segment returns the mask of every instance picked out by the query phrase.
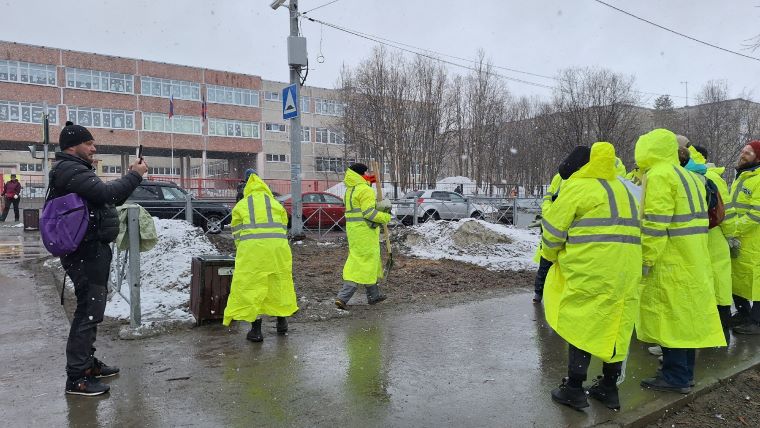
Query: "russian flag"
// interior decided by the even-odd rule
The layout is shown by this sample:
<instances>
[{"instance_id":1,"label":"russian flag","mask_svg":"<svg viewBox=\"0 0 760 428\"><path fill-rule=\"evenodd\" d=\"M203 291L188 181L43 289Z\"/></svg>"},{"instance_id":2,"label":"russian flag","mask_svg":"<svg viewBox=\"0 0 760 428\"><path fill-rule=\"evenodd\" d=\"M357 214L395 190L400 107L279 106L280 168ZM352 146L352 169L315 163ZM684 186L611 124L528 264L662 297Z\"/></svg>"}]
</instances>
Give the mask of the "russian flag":
<instances>
[{"instance_id":1,"label":"russian flag","mask_svg":"<svg viewBox=\"0 0 760 428\"><path fill-rule=\"evenodd\" d=\"M173 94L170 96L169 111L168 117L171 118L174 116L174 109Z\"/></svg>"}]
</instances>

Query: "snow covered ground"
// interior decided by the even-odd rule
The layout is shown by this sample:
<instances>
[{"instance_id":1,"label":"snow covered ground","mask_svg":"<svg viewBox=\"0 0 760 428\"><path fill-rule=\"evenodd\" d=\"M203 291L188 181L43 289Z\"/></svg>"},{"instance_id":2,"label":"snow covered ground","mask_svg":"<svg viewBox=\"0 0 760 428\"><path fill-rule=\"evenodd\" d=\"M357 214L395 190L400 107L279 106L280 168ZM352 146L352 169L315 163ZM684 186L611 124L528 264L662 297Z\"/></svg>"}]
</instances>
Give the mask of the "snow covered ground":
<instances>
[{"instance_id":1,"label":"snow covered ground","mask_svg":"<svg viewBox=\"0 0 760 428\"><path fill-rule=\"evenodd\" d=\"M189 303L191 275L191 261L193 257L210 254L218 254L218 251L199 228L193 227L183 220L168 220L153 218L159 239L155 247L149 251L140 254L141 272L141 309L143 322L175 320L183 321L194 320L189 310ZM112 318L129 319L129 304L119 293L113 293L107 305L105 315ZM111 281L117 281L116 266L115 261L112 266ZM125 281L122 285L122 294L129 296L129 289Z\"/></svg>"},{"instance_id":2,"label":"snow covered ground","mask_svg":"<svg viewBox=\"0 0 760 428\"><path fill-rule=\"evenodd\" d=\"M532 260L540 238L537 232L473 219L465 219L457 222L433 221L421 224L411 229L405 240L409 255L427 259L450 259L478 265L494 271L535 269L536 263Z\"/></svg>"}]
</instances>

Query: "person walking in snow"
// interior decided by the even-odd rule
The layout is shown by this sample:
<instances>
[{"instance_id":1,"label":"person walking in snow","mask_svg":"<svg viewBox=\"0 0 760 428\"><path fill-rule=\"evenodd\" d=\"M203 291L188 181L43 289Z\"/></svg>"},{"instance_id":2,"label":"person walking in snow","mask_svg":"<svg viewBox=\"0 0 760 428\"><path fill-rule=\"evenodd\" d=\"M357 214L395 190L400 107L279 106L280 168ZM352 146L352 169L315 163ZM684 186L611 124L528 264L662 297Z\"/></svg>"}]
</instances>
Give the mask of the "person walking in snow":
<instances>
[{"instance_id":1,"label":"person walking in snow","mask_svg":"<svg viewBox=\"0 0 760 428\"><path fill-rule=\"evenodd\" d=\"M359 285L363 285L366 289L368 304L373 305L386 299L385 295L380 292L377 282L383 275L379 238L380 226L390 222L391 201L385 200L377 203L375 193L368 181L373 178L365 175L368 169L366 165L357 163L350 166L346 171L344 181L346 187L345 202L346 231L349 247L349 254L343 270L343 286L336 298L335 305L339 308L345 310L349 301Z\"/></svg>"},{"instance_id":2,"label":"person walking in snow","mask_svg":"<svg viewBox=\"0 0 760 428\"><path fill-rule=\"evenodd\" d=\"M244 198L233 207L231 225L236 248L235 267L228 301L224 313L223 324L228 327L233 320L251 322L252 326L246 338L253 342L263 342L261 315L277 317L277 333L283 335L288 332L287 318L298 310L292 272L292 255L287 236L288 215L286 211L273 195L266 183L255 173L251 172L244 189Z\"/></svg>"}]
</instances>

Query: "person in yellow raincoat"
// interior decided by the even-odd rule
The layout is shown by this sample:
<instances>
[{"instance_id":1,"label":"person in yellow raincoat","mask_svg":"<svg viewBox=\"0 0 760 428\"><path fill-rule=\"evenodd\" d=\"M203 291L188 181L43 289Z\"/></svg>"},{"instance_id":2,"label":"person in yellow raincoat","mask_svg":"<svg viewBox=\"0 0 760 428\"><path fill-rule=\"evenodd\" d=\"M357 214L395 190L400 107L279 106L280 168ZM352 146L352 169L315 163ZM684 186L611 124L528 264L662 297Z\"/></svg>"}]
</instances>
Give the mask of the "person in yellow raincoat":
<instances>
[{"instance_id":1,"label":"person in yellow raincoat","mask_svg":"<svg viewBox=\"0 0 760 428\"><path fill-rule=\"evenodd\" d=\"M729 224L722 221L718 226L710 228L708 232L708 245L713 277L713 281L717 306L726 342L730 342L730 324L732 297L731 266L730 250L728 244L728 237L732 235ZM712 163L707 163L708 157L708 152L704 147L693 145L688 147L690 159L685 168L698 174L703 175L705 179L710 180L717 189L725 208L726 203L730 200L728 185L721 176L726 169L722 167L718 168Z\"/></svg>"},{"instance_id":2,"label":"person in yellow raincoat","mask_svg":"<svg viewBox=\"0 0 760 428\"><path fill-rule=\"evenodd\" d=\"M732 255L732 289L737 312L732 319L735 334L760 334L760 265L758 261L760 257L760 141L756 140L750 142L742 149L736 170L737 176L731 187L730 200L727 206L725 222L730 236L729 242Z\"/></svg>"},{"instance_id":3,"label":"person in yellow raincoat","mask_svg":"<svg viewBox=\"0 0 760 428\"><path fill-rule=\"evenodd\" d=\"M626 358L638 309L637 289L641 276L641 254L638 203L616 172L614 147L610 143L597 142L591 148L588 162L570 176L564 184L561 197L556 200L543 220L543 256L554 263L549 273L545 290L545 315L548 323L569 345L568 378L551 394L554 401L579 409L589 406L581 383L585 381L592 354L603 361L602 376L589 390L589 395L612 409L620 408L616 382L621 373L622 361Z\"/></svg>"},{"instance_id":4,"label":"person in yellow raincoat","mask_svg":"<svg viewBox=\"0 0 760 428\"><path fill-rule=\"evenodd\" d=\"M349 254L343 270L343 286L337 296L335 303L338 308L345 310L358 285L366 286L367 300L370 306L386 299L385 295L380 292L377 282L383 275L383 270L380 252L379 233L383 224L387 224L390 220L391 205L387 200L377 203L375 193L369 182L364 176L368 169L366 165L358 163L352 165L346 170L344 181L346 188L345 199L346 234L349 246Z\"/></svg>"},{"instance_id":5,"label":"person in yellow raincoat","mask_svg":"<svg viewBox=\"0 0 760 428\"><path fill-rule=\"evenodd\" d=\"M660 345L663 353L662 369L656 376L642 380L641 385L651 389L689 394L694 377L695 348L726 346L717 310L708 249L708 220L704 184L679 165L678 144L675 134L665 129L656 129L639 137L635 147L636 162L643 172L643 186L641 234L643 265L643 274L640 293L640 309L636 325L637 336L639 340Z\"/></svg>"},{"instance_id":6,"label":"person in yellow raincoat","mask_svg":"<svg viewBox=\"0 0 760 428\"><path fill-rule=\"evenodd\" d=\"M267 185L253 172L248 178L244 191L244 197L233 208L231 225L236 248L235 267L230 292L224 314L223 323L226 327L234 320L252 322L252 327L246 339L260 343L263 339L260 315L277 316L277 332L282 335L288 332L287 318L298 310L292 274L292 256L287 236L288 215L286 211L275 198Z\"/></svg>"},{"instance_id":7,"label":"person in yellow raincoat","mask_svg":"<svg viewBox=\"0 0 760 428\"><path fill-rule=\"evenodd\" d=\"M539 264L534 281L534 295L532 299L533 304L537 304L541 302L543 298L543 291L547 275L552 263L541 256L541 243L539 242L533 261ZM541 216L545 215L554 201L558 196L563 180L561 176L557 173L553 177L548 188L546 193L543 198L541 206ZM537 215L536 225L541 217Z\"/></svg>"}]
</instances>

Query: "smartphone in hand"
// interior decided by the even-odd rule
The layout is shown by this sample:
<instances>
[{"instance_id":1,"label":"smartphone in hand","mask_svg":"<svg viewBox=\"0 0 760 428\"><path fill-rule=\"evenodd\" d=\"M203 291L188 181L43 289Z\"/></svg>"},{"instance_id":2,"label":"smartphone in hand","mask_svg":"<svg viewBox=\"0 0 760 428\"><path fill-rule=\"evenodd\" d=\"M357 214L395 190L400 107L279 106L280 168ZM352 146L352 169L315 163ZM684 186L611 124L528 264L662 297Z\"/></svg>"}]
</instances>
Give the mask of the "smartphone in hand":
<instances>
[{"instance_id":1,"label":"smartphone in hand","mask_svg":"<svg viewBox=\"0 0 760 428\"><path fill-rule=\"evenodd\" d=\"M143 157L143 153L142 155L143 149L143 145L141 144L139 144L136 153L136 155L139 160L138 164L139 163L142 163Z\"/></svg>"}]
</instances>

